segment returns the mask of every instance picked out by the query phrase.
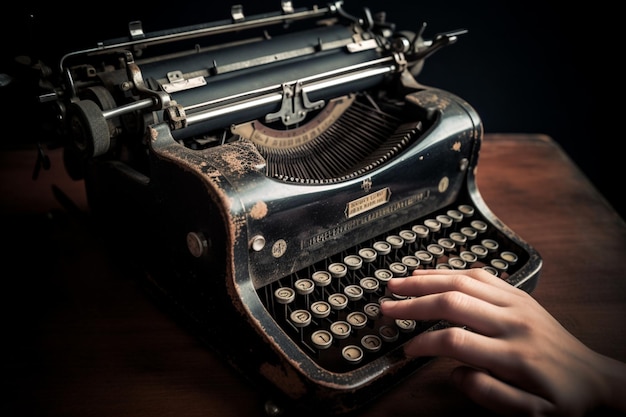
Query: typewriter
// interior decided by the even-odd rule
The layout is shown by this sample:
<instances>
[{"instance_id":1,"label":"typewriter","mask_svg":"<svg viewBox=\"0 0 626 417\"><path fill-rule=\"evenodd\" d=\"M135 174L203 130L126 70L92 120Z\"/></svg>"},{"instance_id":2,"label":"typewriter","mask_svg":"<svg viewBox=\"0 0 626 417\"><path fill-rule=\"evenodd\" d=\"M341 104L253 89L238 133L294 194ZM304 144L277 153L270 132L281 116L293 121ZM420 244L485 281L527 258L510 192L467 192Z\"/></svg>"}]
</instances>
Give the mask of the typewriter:
<instances>
[{"instance_id":1,"label":"typewriter","mask_svg":"<svg viewBox=\"0 0 626 417\"><path fill-rule=\"evenodd\" d=\"M389 278L409 275L416 268L484 268L514 286L530 292L536 285L542 262L538 253L493 214L481 197L475 181L483 130L479 115L467 102L451 93L416 81L427 57L458 39L464 29L426 37L424 24L415 31L398 30L382 13L348 12L341 1L300 9L285 0L277 11L247 16L242 6L234 5L227 20L146 33L140 21L130 22L128 35L63 55L41 84L48 87L38 98L55 116L55 129L63 139L66 170L73 179L84 180L91 214L110 246L140 265L148 288L188 328L259 389L267 390L266 415L305 414L339 415L353 413L433 359L404 357L402 345L419 332L433 331L454 324L381 318L380 299L396 296L385 289Z\"/></svg>"}]
</instances>

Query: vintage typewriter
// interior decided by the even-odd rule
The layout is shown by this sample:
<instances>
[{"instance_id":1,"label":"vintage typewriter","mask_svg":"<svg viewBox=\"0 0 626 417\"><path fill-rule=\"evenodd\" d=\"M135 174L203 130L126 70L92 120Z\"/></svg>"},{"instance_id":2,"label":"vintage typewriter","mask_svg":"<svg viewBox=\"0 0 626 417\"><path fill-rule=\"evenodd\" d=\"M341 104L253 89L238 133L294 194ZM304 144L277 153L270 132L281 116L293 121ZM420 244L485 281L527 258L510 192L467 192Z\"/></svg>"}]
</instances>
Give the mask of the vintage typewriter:
<instances>
[{"instance_id":1,"label":"vintage typewriter","mask_svg":"<svg viewBox=\"0 0 626 417\"><path fill-rule=\"evenodd\" d=\"M395 297L385 289L389 278L409 275L414 268L483 268L525 291L533 291L542 265L539 254L495 216L482 199L474 181L484 127L472 106L454 94L416 82L426 57L457 40L464 30L424 37L425 25L415 31L400 31L380 13L348 13L341 1L299 10L286 1L277 12L247 16L241 6L233 6L228 19L164 31L144 32L141 22L130 22L128 35L63 55L41 84L48 87L39 97L59 122L54 128L63 139L66 169L74 179L84 179L91 213L110 245L142 267L150 290L225 360L268 394L267 414L320 412L324 415L351 413L417 370L431 358L407 359L401 351L404 343L418 333L453 325L445 322L396 321L380 316L379 304L382 297Z\"/></svg>"}]
</instances>

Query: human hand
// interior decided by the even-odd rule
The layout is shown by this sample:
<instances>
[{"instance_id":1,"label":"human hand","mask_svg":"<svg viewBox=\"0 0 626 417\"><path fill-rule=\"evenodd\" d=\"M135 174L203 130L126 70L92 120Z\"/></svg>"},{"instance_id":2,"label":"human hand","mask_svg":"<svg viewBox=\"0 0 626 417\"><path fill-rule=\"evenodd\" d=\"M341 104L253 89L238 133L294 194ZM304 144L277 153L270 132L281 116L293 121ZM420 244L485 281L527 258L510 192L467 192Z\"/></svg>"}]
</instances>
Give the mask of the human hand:
<instances>
[{"instance_id":1,"label":"human hand","mask_svg":"<svg viewBox=\"0 0 626 417\"><path fill-rule=\"evenodd\" d=\"M412 296L405 300L385 301L381 306L382 313L388 317L421 320L446 320L459 326L419 334L404 345L407 356L446 356L465 363L452 371L451 380L464 393L477 404L503 415L566 416L581 416L599 406L626 410L626 364L604 356L591 350L569 332L530 295L482 269L465 270L416 270L411 277L391 279L387 284L390 291L399 295Z\"/></svg>"}]
</instances>

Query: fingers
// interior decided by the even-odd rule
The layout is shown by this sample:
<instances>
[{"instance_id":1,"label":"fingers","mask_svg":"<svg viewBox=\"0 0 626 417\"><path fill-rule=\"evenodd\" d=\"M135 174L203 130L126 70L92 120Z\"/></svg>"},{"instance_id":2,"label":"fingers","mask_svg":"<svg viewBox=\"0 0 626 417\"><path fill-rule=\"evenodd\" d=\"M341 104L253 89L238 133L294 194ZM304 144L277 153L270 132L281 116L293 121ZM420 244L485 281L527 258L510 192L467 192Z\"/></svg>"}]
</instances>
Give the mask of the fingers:
<instances>
[{"instance_id":1,"label":"fingers","mask_svg":"<svg viewBox=\"0 0 626 417\"><path fill-rule=\"evenodd\" d=\"M503 326L503 322L499 319L502 315L502 307L497 306L459 291L449 291L441 294L431 294L405 300L389 301L384 301L380 307L383 315L395 318L406 319L412 319L420 321L445 320L454 324L469 327L478 332L490 336L500 335L506 330Z\"/></svg>"},{"instance_id":2,"label":"fingers","mask_svg":"<svg viewBox=\"0 0 626 417\"><path fill-rule=\"evenodd\" d=\"M449 271L449 270L422 272L421 271L410 277L393 279L387 284L390 290L399 294L415 296L404 300L384 301L381 306L381 313L389 317L422 321L445 320L455 325L469 328L473 331L456 328L427 332L417 336L406 344L405 349L406 354L412 356L448 356L475 366L491 369L495 366L511 367L506 362L505 344L501 341L507 338L514 327L510 321L518 320L514 309L509 309L509 304L519 299L521 290L515 289L509 284L483 270ZM499 343L502 347L497 353Z\"/></svg>"},{"instance_id":3,"label":"fingers","mask_svg":"<svg viewBox=\"0 0 626 417\"><path fill-rule=\"evenodd\" d=\"M520 291L501 279L481 269L471 270L415 270L411 276L405 278L393 279L388 282L388 287L391 292L402 295L415 296L453 291L458 291L475 297L496 305L505 305L508 298Z\"/></svg>"},{"instance_id":4,"label":"fingers","mask_svg":"<svg viewBox=\"0 0 626 417\"><path fill-rule=\"evenodd\" d=\"M508 349L507 343L499 339L486 336L458 327L450 327L443 329L425 332L414 337L405 344L404 351L407 356L442 356L449 357L481 369L491 369L516 368L517 360Z\"/></svg>"},{"instance_id":5,"label":"fingers","mask_svg":"<svg viewBox=\"0 0 626 417\"><path fill-rule=\"evenodd\" d=\"M511 285L500 278L492 274L481 268L471 268L473 269L461 270L455 270L437 269L433 270L429 269L417 269L413 271L412 275L441 275L448 276L461 275L473 278L473 279L505 290L511 288Z\"/></svg>"},{"instance_id":6,"label":"fingers","mask_svg":"<svg viewBox=\"0 0 626 417\"><path fill-rule=\"evenodd\" d=\"M503 318L504 312L503 307L507 306L516 298L520 296L520 290L483 270L476 269L463 271L445 270L424 271L420 270L410 277L393 279L387 284L390 291L397 294L411 296L408 300L385 301L381 307L382 314L390 317L419 320L445 320L458 325L469 327L488 336L502 335L506 330L506 322Z\"/></svg>"},{"instance_id":7,"label":"fingers","mask_svg":"<svg viewBox=\"0 0 626 417\"><path fill-rule=\"evenodd\" d=\"M484 371L462 366L454 370L451 376L451 380L455 386L472 400L485 408L495 412L499 415L507 416L511 415L554 415L557 410L555 405L545 399L515 387L495 378Z\"/></svg>"},{"instance_id":8,"label":"fingers","mask_svg":"<svg viewBox=\"0 0 626 417\"><path fill-rule=\"evenodd\" d=\"M420 333L404 344L406 356L443 356L455 359L467 365L454 370L452 381L473 401L502 415L554 415L558 410L556 404L544 398L556 399L554 392L558 371L551 365L557 359L567 364L567 359L562 359L564 340L568 340L566 331L528 294L484 270L469 270L416 270L411 277L391 279L387 284L390 291L396 294L409 296L405 299L385 301L380 305L383 315L395 318L413 319L420 321L445 320L456 326ZM568 378L562 378L559 388L567 383ZM544 353L538 356L536 349ZM581 402L579 394L575 400Z\"/></svg>"}]
</instances>

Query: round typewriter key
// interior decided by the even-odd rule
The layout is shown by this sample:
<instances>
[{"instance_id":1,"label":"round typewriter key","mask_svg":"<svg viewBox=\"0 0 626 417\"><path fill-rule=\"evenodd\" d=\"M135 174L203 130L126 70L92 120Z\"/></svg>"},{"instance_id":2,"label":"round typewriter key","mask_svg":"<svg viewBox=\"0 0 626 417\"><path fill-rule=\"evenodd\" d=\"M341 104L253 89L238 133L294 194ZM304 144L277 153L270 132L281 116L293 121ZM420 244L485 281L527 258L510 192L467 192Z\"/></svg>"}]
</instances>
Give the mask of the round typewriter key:
<instances>
[{"instance_id":1,"label":"round typewriter key","mask_svg":"<svg viewBox=\"0 0 626 417\"><path fill-rule=\"evenodd\" d=\"M389 254L391 250L391 246L388 242L384 241L378 241L373 244L373 247L379 256L385 256Z\"/></svg>"},{"instance_id":2,"label":"round typewriter key","mask_svg":"<svg viewBox=\"0 0 626 417\"><path fill-rule=\"evenodd\" d=\"M364 289L362 290L366 293L371 293L375 292L379 289L380 285L378 280L372 277L365 277L360 280L359 285Z\"/></svg>"},{"instance_id":3,"label":"round typewriter key","mask_svg":"<svg viewBox=\"0 0 626 417\"><path fill-rule=\"evenodd\" d=\"M404 264L401 262L394 262L389 265L389 269L392 273L394 277L403 277L407 276L408 272L408 267Z\"/></svg>"},{"instance_id":4,"label":"round typewriter key","mask_svg":"<svg viewBox=\"0 0 626 417\"><path fill-rule=\"evenodd\" d=\"M324 301L317 301L313 303L312 303L310 307L311 312L314 317L317 318L324 318L328 317L331 311L331 307L330 304Z\"/></svg>"},{"instance_id":5,"label":"round typewriter key","mask_svg":"<svg viewBox=\"0 0 626 417\"><path fill-rule=\"evenodd\" d=\"M411 319L395 319L395 323L399 330L403 332L412 332L416 327L416 321Z\"/></svg>"},{"instance_id":6,"label":"round typewriter key","mask_svg":"<svg viewBox=\"0 0 626 417\"><path fill-rule=\"evenodd\" d=\"M418 250L420 251L415 252L415 256L420 260L420 264L429 265L431 264L434 258L434 256L430 252L422 250Z\"/></svg>"},{"instance_id":7,"label":"round typewriter key","mask_svg":"<svg viewBox=\"0 0 626 417\"><path fill-rule=\"evenodd\" d=\"M441 246L437 244L429 244L427 247L427 251L432 254L434 258L439 258L443 256L444 254L444 248Z\"/></svg>"},{"instance_id":8,"label":"round typewriter key","mask_svg":"<svg viewBox=\"0 0 626 417\"><path fill-rule=\"evenodd\" d=\"M448 265L450 265L453 269L460 270L465 269L467 264L466 261L459 257L450 257L448 261Z\"/></svg>"},{"instance_id":9,"label":"round typewriter key","mask_svg":"<svg viewBox=\"0 0 626 417\"><path fill-rule=\"evenodd\" d=\"M372 352L376 352L380 350L382 346L382 342L381 338L375 335L366 335L361 338L361 346L367 351Z\"/></svg>"},{"instance_id":10,"label":"round typewriter key","mask_svg":"<svg viewBox=\"0 0 626 417\"><path fill-rule=\"evenodd\" d=\"M406 244L411 244L415 242L417 236L415 232L411 230L402 230L399 232L399 236L403 239Z\"/></svg>"},{"instance_id":11,"label":"round typewriter key","mask_svg":"<svg viewBox=\"0 0 626 417\"><path fill-rule=\"evenodd\" d=\"M431 233L435 233L440 231L441 227L441 223L438 220L434 219L425 219L423 223L429 230Z\"/></svg>"},{"instance_id":12,"label":"round typewriter key","mask_svg":"<svg viewBox=\"0 0 626 417\"><path fill-rule=\"evenodd\" d=\"M298 309L300 310L295 310L290 314L290 318L292 322L295 326L299 328L308 326L311 322L311 313L306 310Z\"/></svg>"},{"instance_id":13,"label":"round typewriter key","mask_svg":"<svg viewBox=\"0 0 626 417\"><path fill-rule=\"evenodd\" d=\"M490 265L501 273L506 271L508 269L509 265L506 261L502 259L497 258L491 260Z\"/></svg>"},{"instance_id":14,"label":"round typewriter key","mask_svg":"<svg viewBox=\"0 0 626 417\"><path fill-rule=\"evenodd\" d=\"M465 205L460 205L458 206L458 210L466 217L472 217L474 214L475 210L472 206L463 204Z\"/></svg>"},{"instance_id":15,"label":"round typewriter key","mask_svg":"<svg viewBox=\"0 0 626 417\"><path fill-rule=\"evenodd\" d=\"M337 263L333 263L328 266L328 271L334 279L335 278L341 278L346 276L347 272L347 267L346 265L342 263L336 262Z\"/></svg>"},{"instance_id":16,"label":"round typewriter key","mask_svg":"<svg viewBox=\"0 0 626 417\"><path fill-rule=\"evenodd\" d=\"M329 331L323 330L318 330L313 332L311 336L311 340L314 346L319 349L325 349L329 348L332 344L333 340L333 336Z\"/></svg>"},{"instance_id":17,"label":"round typewriter key","mask_svg":"<svg viewBox=\"0 0 626 417\"><path fill-rule=\"evenodd\" d=\"M381 317L380 306L378 303L369 303L364 306L363 310L370 320L375 320Z\"/></svg>"},{"instance_id":18,"label":"round typewriter key","mask_svg":"<svg viewBox=\"0 0 626 417\"><path fill-rule=\"evenodd\" d=\"M301 295L306 295L310 294L314 291L315 287L314 281L310 279L297 279L294 284L296 292Z\"/></svg>"},{"instance_id":19,"label":"round typewriter key","mask_svg":"<svg viewBox=\"0 0 626 417\"><path fill-rule=\"evenodd\" d=\"M471 265L472 264L477 261L477 255L469 251L464 251L460 253L460 258L467 262L466 263Z\"/></svg>"},{"instance_id":20,"label":"round typewriter key","mask_svg":"<svg viewBox=\"0 0 626 417\"><path fill-rule=\"evenodd\" d=\"M363 297L364 291L362 287L358 285L349 285L344 288L344 293L347 297L349 301L357 301L361 299Z\"/></svg>"},{"instance_id":21,"label":"round typewriter key","mask_svg":"<svg viewBox=\"0 0 626 417\"><path fill-rule=\"evenodd\" d=\"M288 304L294 301L295 299L295 292L293 288L289 287L282 287L277 289L274 293L276 300L279 304Z\"/></svg>"},{"instance_id":22,"label":"round typewriter key","mask_svg":"<svg viewBox=\"0 0 626 417\"><path fill-rule=\"evenodd\" d=\"M471 241L477 237L478 233L473 227L469 227L468 226L460 228L460 231L467 239Z\"/></svg>"},{"instance_id":23,"label":"round typewriter key","mask_svg":"<svg viewBox=\"0 0 626 417\"><path fill-rule=\"evenodd\" d=\"M386 342L394 342L398 339L399 335L399 331L397 327L392 326L388 325L384 325L379 328L379 334L382 340Z\"/></svg>"},{"instance_id":24,"label":"round typewriter key","mask_svg":"<svg viewBox=\"0 0 626 417\"><path fill-rule=\"evenodd\" d=\"M363 248L359 250L359 255L362 259L364 262L368 262L369 263L375 261L377 256L377 252L372 248Z\"/></svg>"},{"instance_id":25,"label":"round typewriter key","mask_svg":"<svg viewBox=\"0 0 626 417\"><path fill-rule=\"evenodd\" d=\"M477 259L482 259L486 257L488 253L488 249L481 245L473 245L470 247L470 251L476 255Z\"/></svg>"},{"instance_id":26,"label":"round typewriter key","mask_svg":"<svg viewBox=\"0 0 626 417\"><path fill-rule=\"evenodd\" d=\"M330 324L330 331L336 339L345 339L350 335L351 331L351 326L348 322L344 321L336 321Z\"/></svg>"},{"instance_id":27,"label":"round typewriter key","mask_svg":"<svg viewBox=\"0 0 626 417\"><path fill-rule=\"evenodd\" d=\"M350 324L352 328L357 330L361 329L365 327L367 323L367 317L363 312L355 311L350 313L346 316L346 321Z\"/></svg>"},{"instance_id":28,"label":"round typewriter key","mask_svg":"<svg viewBox=\"0 0 626 417\"><path fill-rule=\"evenodd\" d=\"M391 298L395 300L405 300L410 297L407 295L403 295L397 294L394 292L391 293Z\"/></svg>"},{"instance_id":29,"label":"round typewriter key","mask_svg":"<svg viewBox=\"0 0 626 417\"><path fill-rule=\"evenodd\" d=\"M344 263L348 268L350 270L357 270L361 268L363 264L363 260L360 256L356 255L349 255L345 257L344 258Z\"/></svg>"},{"instance_id":30,"label":"round typewriter key","mask_svg":"<svg viewBox=\"0 0 626 417\"><path fill-rule=\"evenodd\" d=\"M459 232L451 232L449 236L451 240L455 243L455 245L460 247L464 245L467 241L467 237L463 234Z\"/></svg>"},{"instance_id":31,"label":"round typewriter key","mask_svg":"<svg viewBox=\"0 0 626 417\"><path fill-rule=\"evenodd\" d=\"M428 237L429 233L429 229L427 226L423 225L413 225L412 229L416 234L417 238L424 239Z\"/></svg>"},{"instance_id":32,"label":"round typewriter key","mask_svg":"<svg viewBox=\"0 0 626 417\"><path fill-rule=\"evenodd\" d=\"M405 295L400 295L395 293L391 293L391 297L396 300L404 300L410 297L407 296Z\"/></svg>"},{"instance_id":33,"label":"round typewriter key","mask_svg":"<svg viewBox=\"0 0 626 417\"><path fill-rule=\"evenodd\" d=\"M481 242L482 246L484 246L490 252L488 253L493 253L497 251L499 247L499 243L496 241L492 239L483 239Z\"/></svg>"},{"instance_id":34,"label":"round typewriter key","mask_svg":"<svg viewBox=\"0 0 626 417\"><path fill-rule=\"evenodd\" d=\"M383 296L378 299L378 303L379 305L386 301L391 300L391 301L395 300L391 297L387 295L386 295L384 296Z\"/></svg>"},{"instance_id":35,"label":"round typewriter key","mask_svg":"<svg viewBox=\"0 0 626 417\"><path fill-rule=\"evenodd\" d=\"M374 277L379 280L379 283L384 285L385 284L393 277L393 273L390 270L386 269L377 269L374 273Z\"/></svg>"},{"instance_id":36,"label":"round typewriter key","mask_svg":"<svg viewBox=\"0 0 626 417\"><path fill-rule=\"evenodd\" d=\"M438 239L437 244L442 247L445 251L449 251L453 250L455 246L455 242L450 238L445 237L443 238Z\"/></svg>"},{"instance_id":37,"label":"round typewriter key","mask_svg":"<svg viewBox=\"0 0 626 417\"><path fill-rule=\"evenodd\" d=\"M518 260L518 256L514 253L510 251L504 251L499 254L501 258L509 263L509 265L514 265L516 264Z\"/></svg>"},{"instance_id":38,"label":"round typewriter key","mask_svg":"<svg viewBox=\"0 0 626 417\"><path fill-rule=\"evenodd\" d=\"M407 266L407 268L409 272L414 270L418 268L420 263L420 260L415 256L411 255L407 255L402 258L402 263Z\"/></svg>"},{"instance_id":39,"label":"round typewriter key","mask_svg":"<svg viewBox=\"0 0 626 417\"><path fill-rule=\"evenodd\" d=\"M488 227L487 223L483 222L485 221L477 220L473 220L470 224L470 226L474 228L478 233L483 233L487 231Z\"/></svg>"},{"instance_id":40,"label":"round typewriter key","mask_svg":"<svg viewBox=\"0 0 626 417\"><path fill-rule=\"evenodd\" d=\"M344 309L347 305L348 303L348 299L346 295L339 293L333 293L335 294L331 294L328 298L328 302L333 310L340 310Z\"/></svg>"},{"instance_id":41,"label":"round typewriter key","mask_svg":"<svg viewBox=\"0 0 626 417\"><path fill-rule=\"evenodd\" d=\"M364 355L363 350L359 347L355 345L347 345L342 350L342 357L347 361L352 364L357 364L363 359Z\"/></svg>"},{"instance_id":42,"label":"round typewriter key","mask_svg":"<svg viewBox=\"0 0 626 417\"><path fill-rule=\"evenodd\" d=\"M391 247L391 249L400 249L403 247L404 243L404 239L401 237L397 235L391 235L386 237L386 241Z\"/></svg>"},{"instance_id":43,"label":"round typewriter key","mask_svg":"<svg viewBox=\"0 0 626 417\"><path fill-rule=\"evenodd\" d=\"M464 216L463 217L463 213L458 210L452 209L450 210L448 210L446 214L456 223L458 223L462 221Z\"/></svg>"},{"instance_id":44,"label":"round typewriter key","mask_svg":"<svg viewBox=\"0 0 626 417\"><path fill-rule=\"evenodd\" d=\"M436 265L436 269L442 270L443 269L449 270L454 269L449 263L441 263Z\"/></svg>"},{"instance_id":45,"label":"round typewriter key","mask_svg":"<svg viewBox=\"0 0 626 417\"><path fill-rule=\"evenodd\" d=\"M495 276L498 276L498 272L497 269L490 266L483 266L482 269L483 269Z\"/></svg>"},{"instance_id":46,"label":"round typewriter key","mask_svg":"<svg viewBox=\"0 0 626 417\"><path fill-rule=\"evenodd\" d=\"M312 279L317 286L322 287L328 286L331 282L332 281L330 273L326 271L317 271L312 274Z\"/></svg>"},{"instance_id":47,"label":"round typewriter key","mask_svg":"<svg viewBox=\"0 0 626 417\"><path fill-rule=\"evenodd\" d=\"M442 229L446 229L452 226L453 222L453 220L450 216L441 214L443 215L437 215L435 219L440 222Z\"/></svg>"}]
</instances>

